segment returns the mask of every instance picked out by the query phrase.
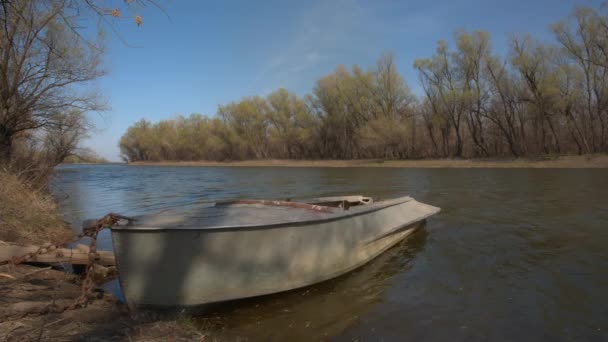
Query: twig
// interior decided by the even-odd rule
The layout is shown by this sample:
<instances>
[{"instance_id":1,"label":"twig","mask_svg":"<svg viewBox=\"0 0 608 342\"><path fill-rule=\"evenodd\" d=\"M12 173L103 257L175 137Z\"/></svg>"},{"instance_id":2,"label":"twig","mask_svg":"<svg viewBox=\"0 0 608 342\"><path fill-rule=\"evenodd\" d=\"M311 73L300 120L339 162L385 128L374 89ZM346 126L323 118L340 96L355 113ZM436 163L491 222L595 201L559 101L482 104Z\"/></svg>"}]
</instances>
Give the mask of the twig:
<instances>
[{"instance_id":1,"label":"twig","mask_svg":"<svg viewBox=\"0 0 608 342\"><path fill-rule=\"evenodd\" d=\"M12 334L17 330L26 326L25 324L18 322L17 321L17 326L12 329L5 335L5 339L4 340L5 342L9 341L9 338L11 338Z\"/></svg>"},{"instance_id":2,"label":"twig","mask_svg":"<svg viewBox=\"0 0 608 342\"><path fill-rule=\"evenodd\" d=\"M46 271L52 269L52 268L50 265L49 267L41 268L27 273L17 278L13 277L14 281L16 282L21 281L30 276L40 272Z\"/></svg>"},{"instance_id":3,"label":"twig","mask_svg":"<svg viewBox=\"0 0 608 342\"><path fill-rule=\"evenodd\" d=\"M4 273L0 273L0 277L3 277L8 278L13 280L16 279L14 276Z\"/></svg>"},{"instance_id":4,"label":"twig","mask_svg":"<svg viewBox=\"0 0 608 342\"><path fill-rule=\"evenodd\" d=\"M37 338L37 341L41 341L44 333L44 329L45 327L43 324L40 328L40 331Z\"/></svg>"},{"instance_id":5,"label":"twig","mask_svg":"<svg viewBox=\"0 0 608 342\"><path fill-rule=\"evenodd\" d=\"M44 327L48 328L49 326L59 323L68 319L70 317L66 317L59 319L50 323L44 325Z\"/></svg>"}]
</instances>

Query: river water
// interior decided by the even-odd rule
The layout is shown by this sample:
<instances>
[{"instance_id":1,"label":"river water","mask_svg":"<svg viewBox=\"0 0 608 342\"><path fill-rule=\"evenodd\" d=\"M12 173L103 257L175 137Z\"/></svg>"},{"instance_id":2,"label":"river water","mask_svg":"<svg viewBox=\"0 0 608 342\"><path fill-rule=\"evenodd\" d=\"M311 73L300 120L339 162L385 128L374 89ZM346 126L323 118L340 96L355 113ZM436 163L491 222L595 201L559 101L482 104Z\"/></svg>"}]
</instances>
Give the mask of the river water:
<instances>
[{"instance_id":1,"label":"river water","mask_svg":"<svg viewBox=\"0 0 608 342\"><path fill-rule=\"evenodd\" d=\"M608 340L608 170L596 169L415 169L379 168L225 168L106 165L61 166L52 188L63 207L67 220L78 226L83 219L100 217L110 211L131 215L155 212L213 199L240 197L253 198L290 198L356 194L385 198L409 194L421 202L441 207L443 212L428 220L425 228L365 266L342 277L314 286L281 294L233 302L215 307L193 321L203 332L225 339L274 340L467 340ZM108 231L100 237L101 248L112 249Z\"/></svg>"}]
</instances>

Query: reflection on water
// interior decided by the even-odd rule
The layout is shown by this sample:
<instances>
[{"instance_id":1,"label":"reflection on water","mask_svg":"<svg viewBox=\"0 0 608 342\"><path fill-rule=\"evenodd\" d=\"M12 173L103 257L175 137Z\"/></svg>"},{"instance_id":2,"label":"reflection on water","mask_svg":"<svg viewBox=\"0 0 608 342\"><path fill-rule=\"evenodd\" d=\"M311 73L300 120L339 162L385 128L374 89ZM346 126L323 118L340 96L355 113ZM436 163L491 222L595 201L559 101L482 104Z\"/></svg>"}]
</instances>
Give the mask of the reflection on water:
<instances>
[{"instance_id":1,"label":"reflection on water","mask_svg":"<svg viewBox=\"0 0 608 342\"><path fill-rule=\"evenodd\" d=\"M309 339L315 340L338 335L356 322L378 303L383 302L386 291L391 285L394 276L409 269L416 254L422 251L428 234L424 226L405 241L392 248L365 266L343 276L317 285L284 293L221 304L198 320L197 324L202 331L211 331L213 337L231 340L255 336L255 340L282 340L285 336L285 331L289 331L290 339L302 340Z\"/></svg>"},{"instance_id":2,"label":"reflection on water","mask_svg":"<svg viewBox=\"0 0 608 342\"><path fill-rule=\"evenodd\" d=\"M323 339L326 333L330 339L389 340L417 339L430 340L608 340L608 171L600 170L334 168L228 168L130 167L118 165L60 167L53 191L61 200L67 219L76 226L85 218L99 217L110 211L134 215L181 207L212 199L237 197L262 198L297 198L351 194L360 194L385 198L408 194L423 202L442 207L442 212L429 220L425 229L364 267L341 278L308 288L266 297L230 303L215 308L196 321L203 331L225 338L247 337L252 340ZM102 248L111 249L110 235L106 231L99 242Z\"/></svg>"}]
</instances>

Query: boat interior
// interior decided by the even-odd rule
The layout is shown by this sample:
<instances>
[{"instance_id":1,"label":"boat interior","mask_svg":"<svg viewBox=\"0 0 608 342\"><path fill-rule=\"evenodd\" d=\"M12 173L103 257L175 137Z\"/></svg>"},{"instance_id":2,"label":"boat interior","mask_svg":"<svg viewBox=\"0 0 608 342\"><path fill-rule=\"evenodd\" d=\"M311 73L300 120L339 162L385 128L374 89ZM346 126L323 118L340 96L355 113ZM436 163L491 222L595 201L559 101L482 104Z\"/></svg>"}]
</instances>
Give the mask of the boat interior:
<instances>
[{"instance_id":1,"label":"boat interior","mask_svg":"<svg viewBox=\"0 0 608 342\"><path fill-rule=\"evenodd\" d=\"M324 197L304 201L305 203L322 206L329 207L339 208L347 210L351 207L373 204L373 200L371 197L367 197L359 195L354 195L350 196Z\"/></svg>"},{"instance_id":2,"label":"boat interior","mask_svg":"<svg viewBox=\"0 0 608 342\"><path fill-rule=\"evenodd\" d=\"M290 198L283 200L259 200L245 199L221 201L215 203L216 207L226 206L253 205L287 207L313 210L319 212L335 213L337 209L348 210L352 207L367 205L374 203L372 198L359 195L353 195L349 196L324 197L309 199L299 199L295 200Z\"/></svg>"},{"instance_id":3,"label":"boat interior","mask_svg":"<svg viewBox=\"0 0 608 342\"><path fill-rule=\"evenodd\" d=\"M170 210L155 214L150 214L133 217L134 222L123 226L149 228L153 229L168 228L212 228L239 227L294 222L299 222L329 218L343 213L351 208L363 209L374 202L371 197L357 196L326 197L309 199L263 200L255 200L247 199L218 201L212 206L195 206L178 210Z\"/></svg>"}]
</instances>

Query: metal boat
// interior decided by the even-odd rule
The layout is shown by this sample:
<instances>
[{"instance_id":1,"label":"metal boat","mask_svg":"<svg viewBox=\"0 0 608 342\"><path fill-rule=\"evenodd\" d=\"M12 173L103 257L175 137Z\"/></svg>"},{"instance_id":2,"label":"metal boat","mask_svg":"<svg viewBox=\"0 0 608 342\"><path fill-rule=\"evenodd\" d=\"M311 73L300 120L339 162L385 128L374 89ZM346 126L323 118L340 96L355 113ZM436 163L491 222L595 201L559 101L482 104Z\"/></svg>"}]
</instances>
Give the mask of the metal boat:
<instances>
[{"instance_id":1,"label":"metal boat","mask_svg":"<svg viewBox=\"0 0 608 342\"><path fill-rule=\"evenodd\" d=\"M380 201L361 196L345 196L313 199L302 201L242 200L221 201L192 208L184 211L134 217L134 221L125 222L112 228L113 245L122 291L130 308L165 308L186 307L280 292L315 284L344 274L368 262L409 235L428 217L440 211L437 207L418 202L409 196Z\"/></svg>"}]
</instances>

